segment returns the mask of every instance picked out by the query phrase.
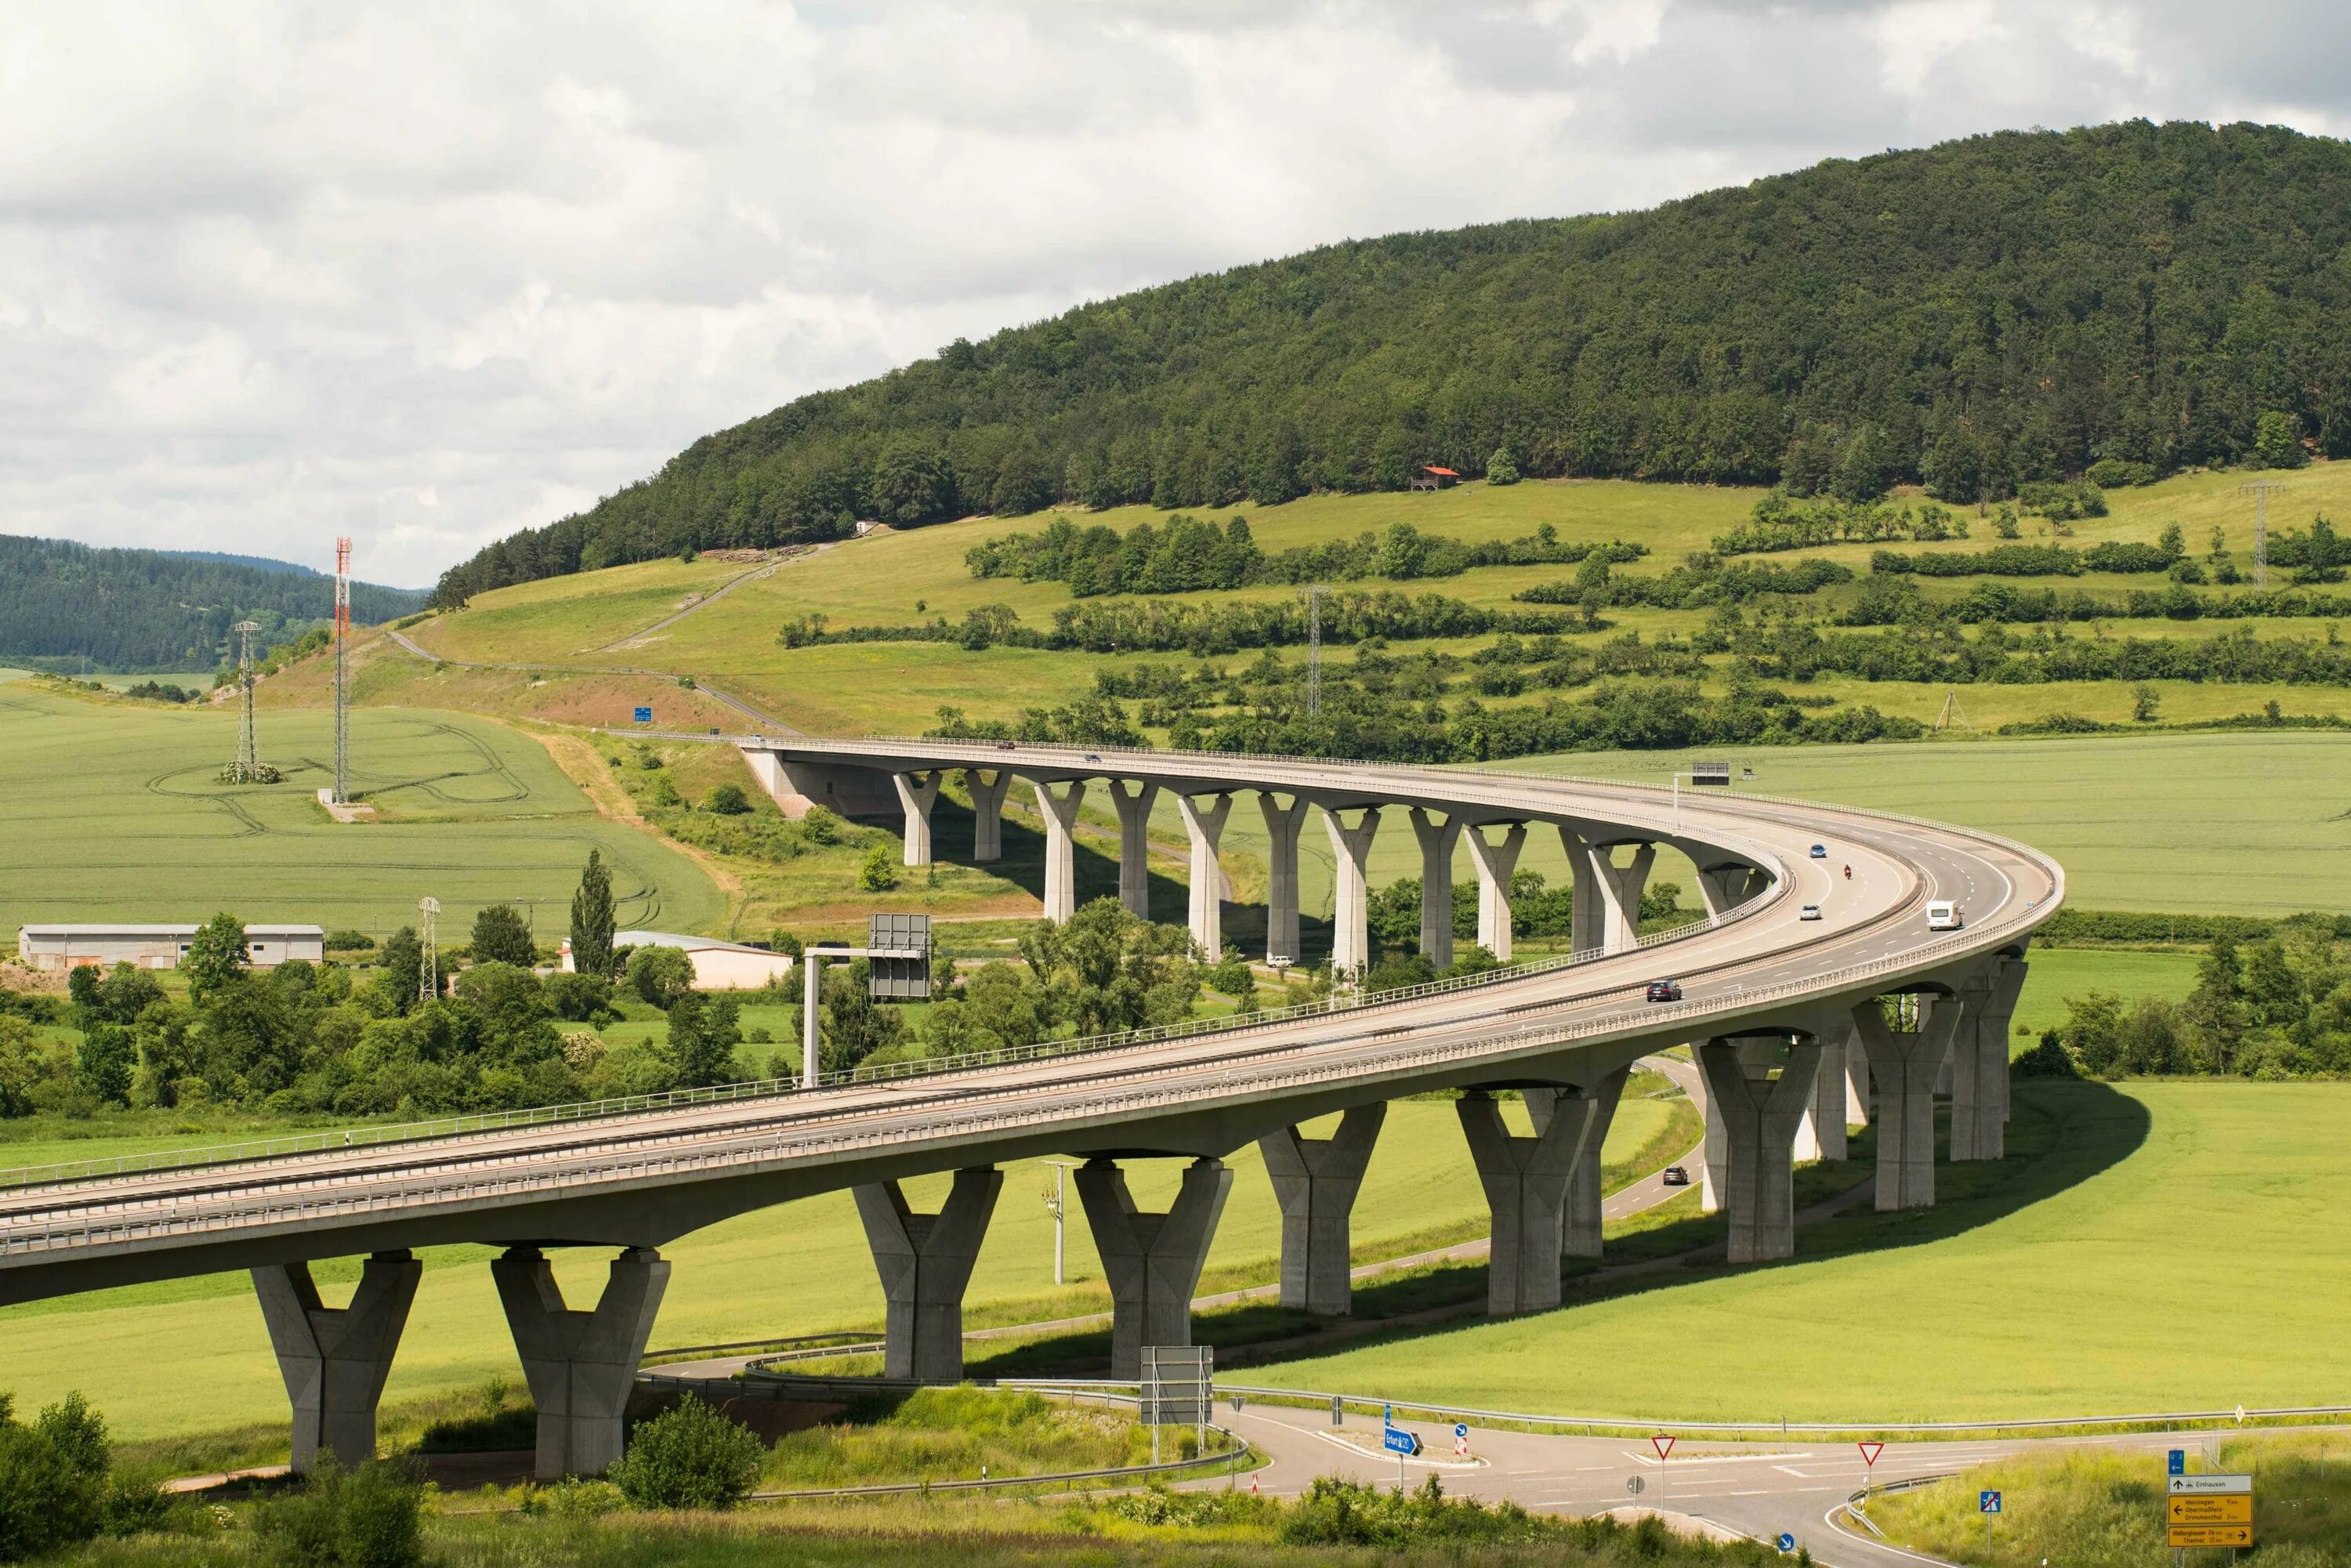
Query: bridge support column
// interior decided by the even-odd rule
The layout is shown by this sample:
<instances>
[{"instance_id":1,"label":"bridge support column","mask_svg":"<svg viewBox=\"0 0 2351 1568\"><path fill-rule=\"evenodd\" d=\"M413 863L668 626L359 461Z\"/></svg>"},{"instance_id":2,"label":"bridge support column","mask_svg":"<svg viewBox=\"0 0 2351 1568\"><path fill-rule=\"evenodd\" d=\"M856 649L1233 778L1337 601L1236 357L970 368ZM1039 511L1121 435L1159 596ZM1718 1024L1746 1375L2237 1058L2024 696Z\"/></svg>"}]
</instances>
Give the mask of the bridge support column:
<instances>
[{"instance_id":1,"label":"bridge support column","mask_svg":"<svg viewBox=\"0 0 2351 1568\"><path fill-rule=\"evenodd\" d=\"M1489 1270L1489 1314L1496 1317L1556 1308L1562 1300L1559 1257L1567 1195L1590 1116L1556 1114L1537 1136L1520 1136L1508 1132L1496 1102L1484 1092L1472 1091L1455 1103L1492 1218Z\"/></svg>"},{"instance_id":2,"label":"bridge support column","mask_svg":"<svg viewBox=\"0 0 2351 1568\"><path fill-rule=\"evenodd\" d=\"M1187 921L1193 938L1208 962L1214 962L1222 955L1221 919L1223 875L1218 859L1218 845L1232 803L1230 795L1214 796L1212 804L1203 807L1192 797L1177 795L1177 805L1190 841L1190 876Z\"/></svg>"},{"instance_id":3,"label":"bridge support column","mask_svg":"<svg viewBox=\"0 0 2351 1568\"><path fill-rule=\"evenodd\" d=\"M1001 807L1013 780L1013 775L998 769L992 780L984 781L979 768L966 769L964 779L971 798L974 814L974 863L992 862L1001 858Z\"/></svg>"},{"instance_id":4,"label":"bridge support column","mask_svg":"<svg viewBox=\"0 0 2351 1568\"><path fill-rule=\"evenodd\" d=\"M1578 957L1596 956L1602 952L1604 924L1599 876L1593 863L1597 853L1575 828L1562 822L1557 829L1571 872L1571 954Z\"/></svg>"},{"instance_id":5,"label":"bridge support column","mask_svg":"<svg viewBox=\"0 0 2351 1568\"><path fill-rule=\"evenodd\" d=\"M1354 828L1345 826L1339 809L1326 807L1322 810L1334 858L1334 916L1332 963L1333 977L1358 977L1368 965L1368 894L1366 878L1368 856L1380 818L1380 807L1366 807Z\"/></svg>"},{"instance_id":6,"label":"bridge support column","mask_svg":"<svg viewBox=\"0 0 2351 1568\"><path fill-rule=\"evenodd\" d=\"M1847 1082L1844 1043L1834 1031L1823 1040L1823 1059L1814 1077L1813 1092L1807 1117L1816 1158L1842 1161L1849 1156L1847 1132L1850 1122L1847 1104Z\"/></svg>"},{"instance_id":7,"label":"bridge support column","mask_svg":"<svg viewBox=\"0 0 2351 1568\"><path fill-rule=\"evenodd\" d=\"M1438 970L1449 967L1454 961L1452 863L1462 824L1458 818L1437 821L1421 807L1413 807L1409 816L1422 856L1422 889L1419 946L1421 954Z\"/></svg>"},{"instance_id":8,"label":"bridge support column","mask_svg":"<svg viewBox=\"0 0 2351 1568\"><path fill-rule=\"evenodd\" d=\"M1656 849L1654 842L1637 844L1631 861L1622 867L1615 864L1610 846L1595 846L1592 852L1604 913L1605 933L1602 945L1604 952L1611 955L1637 948L1639 941L1639 906L1655 860Z\"/></svg>"},{"instance_id":9,"label":"bridge support column","mask_svg":"<svg viewBox=\"0 0 2351 1568\"><path fill-rule=\"evenodd\" d=\"M1962 1015L1955 1030L1952 1049L1953 1097L1949 1156L1951 1161L1995 1161L2003 1158L2009 1066L2008 1033L2025 971L2022 962L1999 958L1961 988L1959 1006Z\"/></svg>"},{"instance_id":10,"label":"bridge support column","mask_svg":"<svg viewBox=\"0 0 2351 1568\"><path fill-rule=\"evenodd\" d=\"M1282 1214L1281 1305L1322 1316L1344 1316L1351 1311L1350 1216L1387 1107L1377 1103L1347 1110L1334 1136L1324 1140L1306 1139L1294 1125L1266 1135L1258 1141Z\"/></svg>"},{"instance_id":11,"label":"bridge support column","mask_svg":"<svg viewBox=\"0 0 2351 1568\"><path fill-rule=\"evenodd\" d=\"M1630 1072L1629 1066L1607 1074L1588 1089L1562 1090L1531 1089L1523 1091L1531 1120L1538 1134L1546 1132L1553 1119L1562 1114L1582 1116L1586 1119L1562 1210L1561 1252L1563 1257L1598 1258L1603 1253L1603 1147Z\"/></svg>"},{"instance_id":12,"label":"bridge support column","mask_svg":"<svg viewBox=\"0 0 2351 1568\"><path fill-rule=\"evenodd\" d=\"M630 1248L613 1260L605 1290L593 1311L568 1310L546 1257L535 1247L517 1247L492 1261L492 1271L538 1412L536 1476L542 1479L601 1473L622 1456L626 1405L672 1267L652 1249Z\"/></svg>"},{"instance_id":13,"label":"bridge support column","mask_svg":"<svg viewBox=\"0 0 2351 1568\"><path fill-rule=\"evenodd\" d=\"M1109 1158L1097 1156L1078 1168L1073 1176L1113 1296L1112 1377L1124 1379L1139 1376L1143 1345L1188 1345L1191 1342L1190 1301L1231 1186L1232 1174L1220 1158L1196 1158L1186 1170L1176 1203L1163 1215L1137 1210L1120 1166Z\"/></svg>"},{"instance_id":14,"label":"bridge support column","mask_svg":"<svg viewBox=\"0 0 2351 1568\"><path fill-rule=\"evenodd\" d=\"M1063 795L1056 799L1050 785L1040 779L1033 785L1046 835L1043 900L1043 918L1057 923L1066 923L1075 913L1073 831L1087 788L1084 779L1070 781Z\"/></svg>"},{"instance_id":15,"label":"bridge support column","mask_svg":"<svg viewBox=\"0 0 2351 1568\"><path fill-rule=\"evenodd\" d=\"M1259 792L1259 802L1270 839L1267 937L1267 963L1280 968L1295 963L1300 956L1299 925L1298 841L1308 801L1294 796L1288 806L1279 805L1272 792Z\"/></svg>"},{"instance_id":16,"label":"bridge support column","mask_svg":"<svg viewBox=\"0 0 2351 1568\"><path fill-rule=\"evenodd\" d=\"M994 1166L957 1169L946 1204L936 1215L921 1215L911 1210L896 1180L854 1187L854 1197L887 1301L883 1376L951 1385L962 1378L962 1301L1004 1179Z\"/></svg>"},{"instance_id":17,"label":"bridge support column","mask_svg":"<svg viewBox=\"0 0 2351 1568\"><path fill-rule=\"evenodd\" d=\"M1698 890L1708 916L1719 918L1745 902L1760 890L1756 885L1758 874L1754 868L1742 862L1726 862L1699 870Z\"/></svg>"},{"instance_id":18,"label":"bridge support column","mask_svg":"<svg viewBox=\"0 0 2351 1568\"><path fill-rule=\"evenodd\" d=\"M375 1458L378 1403L421 1277L421 1264L405 1249L371 1255L348 1307L325 1308L306 1263L256 1267L252 1278L292 1406L292 1466L297 1472L311 1471L323 1450L347 1469Z\"/></svg>"},{"instance_id":19,"label":"bridge support column","mask_svg":"<svg viewBox=\"0 0 2351 1568\"><path fill-rule=\"evenodd\" d=\"M1150 916L1148 892L1149 819L1160 786L1155 781L1134 781L1130 788L1128 782L1114 779L1106 781L1120 819L1119 899L1128 911L1147 921Z\"/></svg>"},{"instance_id":20,"label":"bridge support column","mask_svg":"<svg viewBox=\"0 0 2351 1568\"><path fill-rule=\"evenodd\" d=\"M904 815L904 863L909 867L928 866L932 862L931 813L944 776L935 772L928 774L898 774L892 777Z\"/></svg>"},{"instance_id":21,"label":"bridge support column","mask_svg":"<svg viewBox=\"0 0 2351 1568\"><path fill-rule=\"evenodd\" d=\"M1704 1130L1700 1156L1699 1188L1701 1214L1719 1212L1728 1188L1728 1143L1719 1111L1708 1086L1697 1041L1689 1046L1692 1065L1698 1070L1690 1096L1700 1115Z\"/></svg>"},{"instance_id":22,"label":"bridge support column","mask_svg":"<svg viewBox=\"0 0 2351 1568\"><path fill-rule=\"evenodd\" d=\"M1736 1264L1789 1257L1794 1252L1793 1144L1812 1100L1814 1079L1825 1049L1814 1040L1793 1044L1777 1078L1754 1070L1751 1056L1732 1042L1717 1040L1701 1043L1697 1054L1725 1132L1729 1156L1729 1180L1725 1204L1729 1216L1728 1261Z\"/></svg>"},{"instance_id":23,"label":"bridge support column","mask_svg":"<svg viewBox=\"0 0 2351 1568\"><path fill-rule=\"evenodd\" d=\"M1869 1125L1875 1115L1868 1056L1857 1029L1848 1030L1842 1051L1843 1071L1846 1080L1847 1128Z\"/></svg>"},{"instance_id":24,"label":"bridge support column","mask_svg":"<svg viewBox=\"0 0 2351 1568\"><path fill-rule=\"evenodd\" d=\"M1499 843L1488 841L1482 827L1471 826L1466 835L1479 883L1478 942L1498 959L1508 962L1512 955L1510 883L1527 836L1525 823L1510 824Z\"/></svg>"},{"instance_id":25,"label":"bridge support column","mask_svg":"<svg viewBox=\"0 0 2351 1568\"><path fill-rule=\"evenodd\" d=\"M1853 1014L1858 1037L1867 1055L1876 1092L1876 1167L1875 1207L1880 1211L1932 1207L1934 1200L1934 1087L1949 1052L1961 1009L1949 1006L1928 1009L1917 1031L1896 1031L1890 1027L1876 998L1855 1004Z\"/></svg>"}]
</instances>

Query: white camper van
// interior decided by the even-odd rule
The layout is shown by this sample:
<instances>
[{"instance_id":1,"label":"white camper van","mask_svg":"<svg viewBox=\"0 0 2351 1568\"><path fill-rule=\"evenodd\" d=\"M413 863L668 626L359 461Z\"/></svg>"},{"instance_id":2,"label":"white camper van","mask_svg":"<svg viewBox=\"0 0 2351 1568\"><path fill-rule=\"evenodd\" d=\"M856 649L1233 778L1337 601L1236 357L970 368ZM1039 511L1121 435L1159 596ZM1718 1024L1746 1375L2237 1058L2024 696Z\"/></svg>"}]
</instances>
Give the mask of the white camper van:
<instances>
[{"instance_id":1,"label":"white camper van","mask_svg":"<svg viewBox=\"0 0 2351 1568\"><path fill-rule=\"evenodd\" d=\"M1962 916L1955 902L1945 900L1933 900L1927 904L1927 925L1930 931L1954 931L1962 928Z\"/></svg>"}]
</instances>

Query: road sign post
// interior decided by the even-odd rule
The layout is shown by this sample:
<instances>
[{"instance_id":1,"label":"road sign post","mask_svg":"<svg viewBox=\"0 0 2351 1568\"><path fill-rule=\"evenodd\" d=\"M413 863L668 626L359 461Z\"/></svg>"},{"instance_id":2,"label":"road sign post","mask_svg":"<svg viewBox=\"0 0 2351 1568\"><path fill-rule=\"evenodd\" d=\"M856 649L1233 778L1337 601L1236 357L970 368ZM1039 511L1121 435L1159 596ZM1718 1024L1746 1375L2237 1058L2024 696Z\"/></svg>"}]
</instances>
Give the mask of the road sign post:
<instances>
[{"instance_id":1,"label":"road sign post","mask_svg":"<svg viewBox=\"0 0 2351 1568\"><path fill-rule=\"evenodd\" d=\"M2197 1547L2250 1548L2253 1543L2252 1476L2237 1473L2174 1474L2168 1476L2166 1505L2168 1544L2178 1551Z\"/></svg>"},{"instance_id":2,"label":"road sign post","mask_svg":"<svg viewBox=\"0 0 2351 1568\"><path fill-rule=\"evenodd\" d=\"M1420 1441L1416 1435L1394 1426L1391 1406L1385 1419L1383 1436L1384 1447L1397 1455L1399 1492L1403 1490L1406 1485L1405 1460L1407 1457L1418 1455L1421 1450Z\"/></svg>"},{"instance_id":3,"label":"road sign post","mask_svg":"<svg viewBox=\"0 0 2351 1568\"><path fill-rule=\"evenodd\" d=\"M632 721L639 725L650 725L653 721L653 708L649 706L637 706L632 707Z\"/></svg>"},{"instance_id":4,"label":"road sign post","mask_svg":"<svg viewBox=\"0 0 2351 1568\"><path fill-rule=\"evenodd\" d=\"M2002 1511L2002 1493L1996 1490L1981 1490L1980 1493L1980 1512L1985 1517L1987 1554L1991 1551L1994 1518Z\"/></svg>"},{"instance_id":5,"label":"road sign post","mask_svg":"<svg viewBox=\"0 0 2351 1568\"><path fill-rule=\"evenodd\" d=\"M1660 1434L1653 1436L1651 1442L1658 1456L1660 1467L1660 1508L1664 1506L1669 1495L1667 1465L1677 1438L1672 1435Z\"/></svg>"}]
</instances>

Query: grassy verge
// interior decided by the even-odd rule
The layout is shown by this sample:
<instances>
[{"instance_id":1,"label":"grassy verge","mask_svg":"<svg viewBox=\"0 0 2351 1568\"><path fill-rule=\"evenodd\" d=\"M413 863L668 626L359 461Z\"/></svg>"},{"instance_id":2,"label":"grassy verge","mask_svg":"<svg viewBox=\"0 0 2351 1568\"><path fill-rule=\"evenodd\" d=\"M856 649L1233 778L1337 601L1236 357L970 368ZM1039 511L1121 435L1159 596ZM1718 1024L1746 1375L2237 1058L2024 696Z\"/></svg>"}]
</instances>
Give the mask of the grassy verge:
<instances>
[{"instance_id":1,"label":"grassy verge","mask_svg":"<svg viewBox=\"0 0 2351 1568\"><path fill-rule=\"evenodd\" d=\"M2137 1568L2169 1561L2165 1523L2167 1491L2163 1454L2090 1448L2001 1460L1929 1487L1884 1497L1870 1504L1870 1518L1896 1542L1951 1562L1991 1568L2031 1568L2043 1561L2080 1568ZM2183 1446L2198 1449L2198 1468L2253 1474L2255 1561L2273 1568L2306 1568L2351 1563L2351 1447L2342 1434L2300 1434L2223 1441L2217 1467L2205 1462L2200 1438L2183 1438ZM2002 1511L1988 1537L1978 1499L1984 1489L2002 1491ZM2219 1551L2191 1552L2190 1561L2220 1561Z\"/></svg>"}]
</instances>

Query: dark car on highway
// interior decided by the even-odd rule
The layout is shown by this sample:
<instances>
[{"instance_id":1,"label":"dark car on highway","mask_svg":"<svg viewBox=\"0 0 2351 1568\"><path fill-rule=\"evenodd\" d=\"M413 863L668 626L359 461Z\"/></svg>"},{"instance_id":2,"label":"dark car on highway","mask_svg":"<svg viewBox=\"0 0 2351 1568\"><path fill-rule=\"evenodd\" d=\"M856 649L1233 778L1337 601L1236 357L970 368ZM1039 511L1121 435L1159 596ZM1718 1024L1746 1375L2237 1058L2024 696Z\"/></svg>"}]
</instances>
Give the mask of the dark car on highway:
<instances>
[{"instance_id":1,"label":"dark car on highway","mask_svg":"<svg viewBox=\"0 0 2351 1568\"><path fill-rule=\"evenodd\" d=\"M1683 999L1683 989L1677 981L1667 979L1649 982L1645 990L1645 1000L1651 1003L1665 1002L1677 1002Z\"/></svg>"}]
</instances>

